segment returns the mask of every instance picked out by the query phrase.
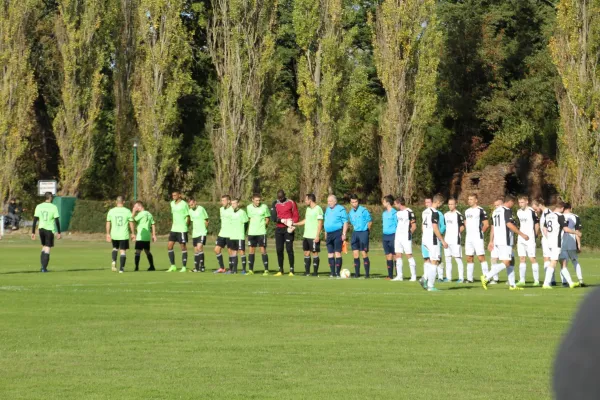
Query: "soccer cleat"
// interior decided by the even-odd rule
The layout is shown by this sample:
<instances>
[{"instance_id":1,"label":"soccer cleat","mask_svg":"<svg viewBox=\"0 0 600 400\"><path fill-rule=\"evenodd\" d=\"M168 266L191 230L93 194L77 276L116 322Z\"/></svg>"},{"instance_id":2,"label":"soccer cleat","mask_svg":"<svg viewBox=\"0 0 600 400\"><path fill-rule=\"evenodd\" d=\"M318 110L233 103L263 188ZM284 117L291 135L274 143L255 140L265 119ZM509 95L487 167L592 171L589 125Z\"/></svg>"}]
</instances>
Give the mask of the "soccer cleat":
<instances>
[{"instance_id":1,"label":"soccer cleat","mask_svg":"<svg viewBox=\"0 0 600 400\"><path fill-rule=\"evenodd\" d=\"M135 267L134 271L137 271L135 272L139 271L139 267Z\"/></svg>"},{"instance_id":2,"label":"soccer cleat","mask_svg":"<svg viewBox=\"0 0 600 400\"><path fill-rule=\"evenodd\" d=\"M195 268L191 271L195 273L199 272L201 271L197 268Z\"/></svg>"},{"instance_id":3,"label":"soccer cleat","mask_svg":"<svg viewBox=\"0 0 600 400\"><path fill-rule=\"evenodd\" d=\"M254 275L254 272L252 270L248 270L247 273L249 275Z\"/></svg>"},{"instance_id":4,"label":"soccer cleat","mask_svg":"<svg viewBox=\"0 0 600 400\"><path fill-rule=\"evenodd\" d=\"M454 282L458 284L465 282L461 279L458 279L458 280Z\"/></svg>"},{"instance_id":5,"label":"soccer cleat","mask_svg":"<svg viewBox=\"0 0 600 400\"><path fill-rule=\"evenodd\" d=\"M430 292L435 292L440 291L440 290L434 287L432 288L428 288L427 291Z\"/></svg>"},{"instance_id":6,"label":"soccer cleat","mask_svg":"<svg viewBox=\"0 0 600 400\"><path fill-rule=\"evenodd\" d=\"M246 270L242 270L241 273L241 275L246 275L247 274Z\"/></svg>"},{"instance_id":7,"label":"soccer cleat","mask_svg":"<svg viewBox=\"0 0 600 400\"><path fill-rule=\"evenodd\" d=\"M278 272L273 276L279 277L283 276L283 273L280 271Z\"/></svg>"},{"instance_id":8,"label":"soccer cleat","mask_svg":"<svg viewBox=\"0 0 600 400\"><path fill-rule=\"evenodd\" d=\"M487 289L487 287L488 281L484 275L483 274L480 278L482 286L486 291Z\"/></svg>"},{"instance_id":9,"label":"soccer cleat","mask_svg":"<svg viewBox=\"0 0 600 400\"><path fill-rule=\"evenodd\" d=\"M146 270L149 271L155 271L155 267L150 267Z\"/></svg>"},{"instance_id":10,"label":"soccer cleat","mask_svg":"<svg viewBox=\"0 0 600 400\"><path fill-rule=\"evenodd\" d=\"M557 284L554 280L552 283L551 281L551 286L557 286Z\"/></svg>"},{"instance_id":11,"label":"soccer cleat","mask_svg":"<svg viewBox=\"0 0 600 400\"><path fill-rule=\"evenodd\" d=\"M569 285L570 289L572 289L580 286L580 283L579 282L575 282Z\"/></svg>"},{"instance_id":12,"label":"soccer cleat","mask_svg":"<svg viewBox=\"0 0 600 400\"><path fill-rule=\"evenodd\" d=\"M421 280L419 284L421 285L424 290L428 290L427 280L423 279L424 280Z\"/></svg>"},{"instance_id":13,"label":"soccer cleat","mask_svg":"<svg viewBox=\"0 0 600 400\"><path fill-rule=\"evenodd\" d=\"M390 281L393 279L389 277L389 276L384 279Z\"/></svg>"},{"instance_id":14,"label":"soccer cleat","mask_svg":"<svg viewBox=\"0 0 600 400\"><path fill-rule=\"evenodd\" d=\"M516 286L521 287L525 286L526 284L526 282L524 281L520 281L516 283Z\"/></svg>"},{"instance_id":15,"label":"soccer cleat","mask_svg":"<svg viewBox=\"0 0 600 400\"><path fill-rule=\"evenodd\" d=\"M587 286L584 282L580 281L579 283L581 288L587 287Z\"/></svg>"},{"instance_id":16,"label":"soccer cleat","mask_svg":"<svg viewBox=\"0 0 600 400\"><path fill-rule=\"evenodd\" d=\"M120 269L119 272L120 273L124 273L124 270Z\"/></svg>"},{"instance_id":17,"label":"soccer cleat","mask_svg":"<svg viewBox=\"0 0 600 400\"><path fill-rule=\"evenodd\" d=\"M265 270L262 275L265 276L269 276L270 275L268 270Z\"/></svg>"},{"instance_id":18,"label":"soccer cleat","mask_svg":"<svg viewBox=\"0 0 600 400\"><path fill-rule=\"evenodd\" d=\"M291 271L288 275L289 277L293 277L294 275L293 271L292 273Z\"/></svg>"},{"instance_id":19,"label":"soccer cleat","mask_svg":"<svg viewBox=\"0 0 600 400\"><path fill-rule=\"evenodd\" d=\"M173 265L165 272L175 272L177 271L177 267Z\"/></svg>"},{"instance_id":20,"label":"soccer cleat","mask_svg":"<svg viewBox=\"0 0 600 400\"><path fill-rule=\"evenodd\" d=\"M517 290L516 291L524 290L524 288L517 286L511 286L510 285L509 290L513 291Z\"/></svg>"},{"instance_id":21,"label":"soccer cleat","mask_svg":"<svg viewBox=\"0 0 600 400\"><path fill-rule=\"evenodd\" d=\"M117 262L112 262L111 264L111 268L112 272L117 272L116 263Z\"/></svg>"},{"instance_id":22,"label":"soccer cleat","mask_svg":"<svg viewBox=\"0 0 600 400\"><path fill-rule=\"evenodd\" d=\"M233 274L233 271L232 270L228 270L224 273L227 274Z\"/></svg>"},{"instance_id":23,"label":"soccer cleat","mask_svg":"<svg viewBox=\"0 0 600 400\"><path fill-rule=\"evenodd\" d=\"M472 284L475 282L472 280L466 280L465 283L469 283Z\"/></svg>"},{"instance_id":24,"label":"soccer cleat","mask_svg":"<svg viewBox=\"0 0 600 400\"><path fill-rule=\"evenodd\" d=\"M452 281L447 278L444 278L442 281L442 283L448 283Z\"/></svg>"},{"instance_id":25,"label":"soccer cleat","mask_svg":"<svg viewBox=\"0 0 600 400\"><path fill-rule=\"evenodd\" d=\"M47 269L42 268L40 272L43 273L47 273L50 271Z\"/></svg>"},{"instance_id":26,"label":"soccer cleat","mask_svg":"<svg viewBox=\"0 0 600 400\"><path fill-rule=\"evenodd\" d=\"M394 281L402 281L403 279L404 278L400 276L396 276L396 277L391 280Z\"/></svg>"},{"instance_id":27,"label":"soccer cleat","mask_svg":"<svg viewBox=\"0 0 600 400\"><path fill-rule=\"evenodd\" d=\"M567 282L563 282L562 285L562 287L566 288L570 286L569 285Z\"/></svg>"},{"instance_id":28,"label":"soccer cleat","mask_svg":"<svg viewBox=\"0 0 600 400\"><path fill-rule=\"evenodd\" d=\"M417 280L417 278L415 277L410 277L412 278L408 281L412 282L416 282Z\"/></svg>"},{"instance_id":29,"label":"soccer cleat","mask_svg":"<svg viewBox=\"0 0 600 400\"><path fill-rule=\"evenodd\" d=\"M542 289L552 289L554 288L550 285L544 285L543 284Z\"/></svg>"},{"instance_id":30,"label":"soccer cleat","mask_svg":"<svg viewBox=\"0 0 600 400\"><path fill-rule=\"evenodd\" d=\"M310 276L312 275L308 272L306 272L302 275L306 277Z\"/></svg>"},{"instance_id":31,"label":"soccer cleat","mask_svg":"<svg viewBox=\"0 0 600 400\"><path fill-rule=\"evenodd\" d=\"M180 271L178 272L187 272L187 268L186 267L182 267Z\"/></svg>"},{"instance_id":32,"label":"soccer cleat","mask_svg":"<svg viewBox=\"0 0 600 400\"><path fill-rule=\"evenodd\" d=\"M539 281L535 281L532 286L534 287L538 287L540 286L540 282Z\"/></svg>"},{"instance_id":33,"label":"soccer cleat","mask_svg":"<svg viewBox=\"0 0 600 400\"><path fill-rule=\"evenodd\" d=\"M490 285L497 285L498 283L498 281L494 280L490 281L487 283ZM508 285L508 280L506 284Z\"/></svg>"},{"instance_id":34,"label":"soccer cleat","mask_svg":"<svg viewBox=\"0 0 600 400\"><path fill-rule=\"evenodd\" d=\"M205 272L205 268L203 265L200 269L200 272Z\"/></svg>"},{"instance_id":35,"label":"soccer cleat","mask_svg":"<svg viewBox=\"0 0 600 400\"><path fill-rule=\"evenodd\" d=\"M216 274L224 273L227 271L223 268L220 268L215 271L213 272Z\"/></svg>"}]
</instances>

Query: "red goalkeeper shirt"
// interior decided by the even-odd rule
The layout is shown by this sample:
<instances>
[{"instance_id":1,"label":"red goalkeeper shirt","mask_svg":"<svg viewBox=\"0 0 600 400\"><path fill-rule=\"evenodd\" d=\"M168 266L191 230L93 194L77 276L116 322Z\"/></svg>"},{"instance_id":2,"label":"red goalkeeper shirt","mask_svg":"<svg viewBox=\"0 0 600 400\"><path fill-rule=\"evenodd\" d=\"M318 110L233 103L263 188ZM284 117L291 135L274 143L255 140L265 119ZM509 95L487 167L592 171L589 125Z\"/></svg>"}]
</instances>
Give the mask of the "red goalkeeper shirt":
<instances>
[{"instance_id":1,"label":"red goalkeeper shirt","mask_svg":"<svg viewBox=\"0 0 600 400\"><path fill-rule=\"evenodd\" d=\"M286 198L282 201L276 200L272 203L271 212L272 220L275 221L278 228L283 228L287 226L283 224L281 222L282 219L292 219L293 222L299 222L299 214L297 204L292 200Z\"/></svg>"}]
</instances>

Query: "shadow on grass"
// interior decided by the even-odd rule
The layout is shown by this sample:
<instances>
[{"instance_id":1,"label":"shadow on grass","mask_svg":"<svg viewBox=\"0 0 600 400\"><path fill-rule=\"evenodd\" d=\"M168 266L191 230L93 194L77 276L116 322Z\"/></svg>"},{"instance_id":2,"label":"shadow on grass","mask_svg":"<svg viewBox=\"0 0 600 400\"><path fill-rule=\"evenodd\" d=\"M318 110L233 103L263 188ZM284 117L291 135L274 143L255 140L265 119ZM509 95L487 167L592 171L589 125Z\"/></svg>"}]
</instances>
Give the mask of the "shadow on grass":
<instances>
[{"instance_id":1,"label":"shadow on grass","mask_svg":"<svg viewBox=\"0 0 600 400\"><path fill-rule=\"evenodd\" d=\"M106 268L87 268L85 269L79 269L57 270L52 270L52 269L47 273L56 273L77 272L96 271L109 270ZM28 271L16 271L4 272L0 273L0 275L24 274L38 273L38 274L42 273L38 270L32 270Z\"/></svg>"}]
</instances>

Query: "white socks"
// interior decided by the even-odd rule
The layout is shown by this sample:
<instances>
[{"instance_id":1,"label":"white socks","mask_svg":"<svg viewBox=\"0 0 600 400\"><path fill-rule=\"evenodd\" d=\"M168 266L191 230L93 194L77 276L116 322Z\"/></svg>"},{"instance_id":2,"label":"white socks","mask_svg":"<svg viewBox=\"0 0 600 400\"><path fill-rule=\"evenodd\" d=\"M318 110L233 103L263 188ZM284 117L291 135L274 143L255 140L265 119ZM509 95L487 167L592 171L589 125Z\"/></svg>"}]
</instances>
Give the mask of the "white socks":
<instances>
[{"instance_id":1,"label":"white socks","mask_svg":"<svg viewBox=\"0 0 600 400\"><path fill-rule=\"evenodd\" d=\"M526 278L526 263L521 262L519 266L519 281L521 282L525 282Z\"/></svg>"},{"instance_id":2,"label":"white socks","mask_svg":"<svg viewBox=\"0 0 600 400\"><path fill-rule=\"evenodd\" d=\"M428 262L425 262L424 265L424 269L422 277L422 279L427 280L429 280L429 275L430 271L429 267L432 265Z\"/></svg>"},{"instance_id":3,"label":"white socks","mask_svg":"<svg viewBox=\"0 0 600 400\"><path fill-rule=\"evenodd\" d=\"M411 257L408 261L411 275L411 279L417 280L416 279L417 276L416 271L416 263L415 259Z\"/></svg>"},{"instance_id":4,"label":"white socks","mask_svg":"<svg viewBox=\"0 0 600 400\"><path fill-rule=\"evenodd\" d=\"M467 263L467 279L468 281L472 281L474 280L473 276L474 272L474 263Z\"/></svg>"},{"instance_id":5,"label":"white socks","mask_svg":"<svg viewBox=\"0 0 600 400\"><path fill-rule=\"evenodd\" d=\"M507 267L507 271L509 286L513 287L516 285L515 280L515 274L514 269L515 269L514 265L509 265L509 267Z\"/></svg>"},{"instance_id":6,"label":"white socks","mask_svg":"<svg viewBox=\"0 0 600 400\"><path fill-rule=\"evenodd\" d=\"M402 258L397 258L396 261L397 278L398 277L399 277L403 278L403 262Z\"/></svg>"},{"instance_id":7,"label":"white socks","mask_svg":"<svg viewBox=\"0 0 600 400\"><path fill-rule=\"evenodd\" d=\"M432 288L434 287L436 278L437 272L438 267L432 264L429 264L429 269L430 271L428 277L428 288Z\"/></svg>"},{"instance_id":8,"label":"white socks","mask_svg":"<svg viewBox=\"0 0 600 400\"><path fill-rule=\"evenodd\" d=\"M437 269L437 273L438 279L442 280L444 277L444 269L442 265L440 264L439 264L436 269Z\"/></svg>"},{"instance_id":9,"label":"white socks","mask_svg":"<svg viewBox=\"0 0 600 400\"><path fill-rule=\"evenodd\" d=\"M534 282L539 282L539 266L536 262L535 264L532 264L532 270L533 274Z\"/></svg>"},{"instance_id":10,"label":"white socks","mask_svg":"<svg viewBox=\"0 0 600 400\"><path fill-rule=\"evenodd\" d=\"M452 257L446 257L446 278L451 281L452 279Z\"/></svg>"},{"instance_id":11,"label":"white socks","mask_svg":"<svg viewBox=\"0 0 600 400\"><path fill-rule=\"evenodd\" d=\"M458 258L454 259L456 260L458 272L459 280L464 280L464 265L462 259L463 258Z\"/></svg>"},{"instance_id":12,"label":"white socks","mask_svg":"<svg viewBox=\"0 0 600 400\"><path fill-rule=\"evenodd\" d=\"M489 271L488 264L486 261L483 261L482 263L481 261L482 275L487 275Z\"/></svg>"},{"instance_id":13,"label":"white socks","mask_svg":"<svg viewBox=\"0 0 600 400\"><path fill-rule=\"evenodd\" d=\"M498 274L500 272L506 268L506 266L502 263L497 264L493 265L491 271L488 272L485 276L488 281L492 279L493 276ZM514 276L513 274L513 278L514 280Z\"/></svg>"},{"instance_id":14,"label":"white socks","mask_svg":"<svg viewBox=\"0 0 600 400\"><path fill-rule=\"evenodd\" d=\"M571 276L566 266L565 268L561 268L561 276L564 277L564 278L569 285L572 285L573 283Z\"/></svg>"},{"instance_id":15,"label":"white socks","mask_svg":"<svg viewBox=\"0 0 600 400\"><path fill-rule=\"evenodd\" d=\"M554 274L554 268L549 265L544 269L546 270L545 273L544 286L550 286L551 284L552 278Z\"/></svg>"},{"instance_id":16,"label":"white socks","mask_svg":"<svg viewBox=\"0 0 600 400\"><path fill-rule=\"evenodd\" d=\"M574 260L573 262L578 280L580 281L578 282L583 282L583 280L581 266L578 261L579 260Z\"/></svg>"}]
</instances>

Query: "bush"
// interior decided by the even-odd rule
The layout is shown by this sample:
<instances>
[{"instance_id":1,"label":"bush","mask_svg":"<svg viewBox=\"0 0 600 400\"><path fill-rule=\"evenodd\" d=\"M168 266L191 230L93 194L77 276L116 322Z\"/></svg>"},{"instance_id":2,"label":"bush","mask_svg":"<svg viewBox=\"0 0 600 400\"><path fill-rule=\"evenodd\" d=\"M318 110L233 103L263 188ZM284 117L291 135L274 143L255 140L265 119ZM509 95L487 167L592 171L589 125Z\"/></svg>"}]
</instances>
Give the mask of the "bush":
<instances>
[{"instance_id":1,"label":"bush","mask_svg":"<svg viewBox=\"0 0 600 400\"><path fill-rule=\"evenodd\" d=\"M70 230L75 232L96 233L105 233L106 214L114 203L88 200L78 200L71 221ZM582 245L588 247L599 247L600 239L600 231L589 227L600 226L600 207L577 208L578 214L581 218L583 227ZM157 225L157 232L162 235L170 233L171 216L169 203L160 203L145 206L153 215ZM371 212L373 223L370 238L377 243L382 240L382 227L381 218L384 207L375 205L367 205L367 209ZM209 235L216 236L220 229L219 211L220 203L202 203L209 216ZM417 229L414 235L414 243L419 245L421 238L421 214L424 209L423 205L411 207L417 217ZM267 235L272 238L274 234L275 224L271 223L268 228ZM299 204L300 219L304 218L306 206ZM303 233L303 227L298 227L296 238L301 240ZM459 210L464 214L467 206L458 206ZM448 212L447 205L441 208L442 213ZM485 236L486 244L489 239L489 229ZM489 217L493 211L486 207ZM516 215L516 208L512 211ZM324 211L326 206L323 206Z\"/></svg>"}]
</instances>

